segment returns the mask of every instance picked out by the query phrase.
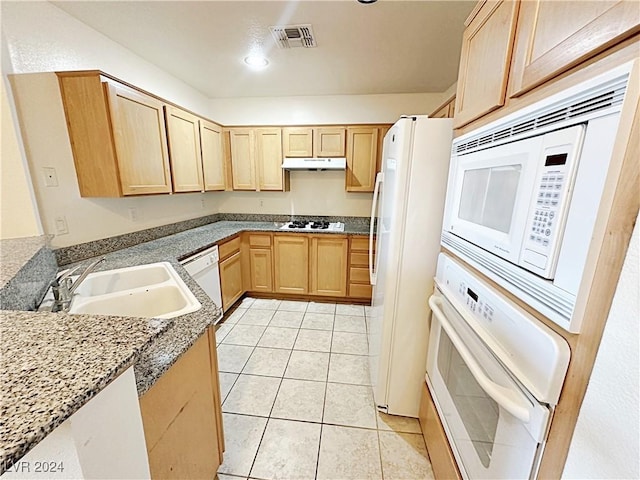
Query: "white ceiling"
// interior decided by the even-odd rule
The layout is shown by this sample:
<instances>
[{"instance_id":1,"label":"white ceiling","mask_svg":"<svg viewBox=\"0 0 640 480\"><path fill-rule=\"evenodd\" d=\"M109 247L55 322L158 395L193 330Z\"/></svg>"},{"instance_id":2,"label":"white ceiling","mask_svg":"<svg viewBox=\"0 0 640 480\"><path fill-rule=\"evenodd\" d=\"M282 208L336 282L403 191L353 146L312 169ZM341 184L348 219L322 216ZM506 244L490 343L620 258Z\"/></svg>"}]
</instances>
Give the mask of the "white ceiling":
<instances>
[{"instance_id":1,"label":"white ceiling","mask_svg":"<svg viewBox=\"0 0 640 480\"><path fill-rule=\"evenodd\" d=\"M119 1L57 1L53 4L210 97L236 97L443 92L456 80L464 21L476 2L472 1L424 1L381 0L371 5L360 4L356 0L272 1ZM312 23L318 47L314 48L277 49L269 31L269 25ZM262 71L250 71L242 61L253 50L263 50L271 64Z\"/></svg>"}]
</instances>

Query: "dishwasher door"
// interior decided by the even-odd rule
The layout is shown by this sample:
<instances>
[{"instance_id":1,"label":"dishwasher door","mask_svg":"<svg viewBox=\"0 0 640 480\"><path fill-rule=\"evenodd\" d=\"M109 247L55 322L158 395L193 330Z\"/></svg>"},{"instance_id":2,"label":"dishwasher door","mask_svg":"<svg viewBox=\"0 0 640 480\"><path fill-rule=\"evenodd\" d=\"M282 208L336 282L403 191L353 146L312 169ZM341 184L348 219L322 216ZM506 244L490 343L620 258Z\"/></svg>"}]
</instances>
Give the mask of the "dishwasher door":
<instances>
[{"instance_id":1,"label":"dishwasher door","mask_svg":"<svg viewBox=\"0 0 640 480\"><path fill-rule=\"evenodd\" d=\"M185 269L212 300L218 308L222 308L222 303L218 262L219 256L218 251L218 247L215 246L192 257L188 258L181 262Z\"/></svg>"}]
</instances>

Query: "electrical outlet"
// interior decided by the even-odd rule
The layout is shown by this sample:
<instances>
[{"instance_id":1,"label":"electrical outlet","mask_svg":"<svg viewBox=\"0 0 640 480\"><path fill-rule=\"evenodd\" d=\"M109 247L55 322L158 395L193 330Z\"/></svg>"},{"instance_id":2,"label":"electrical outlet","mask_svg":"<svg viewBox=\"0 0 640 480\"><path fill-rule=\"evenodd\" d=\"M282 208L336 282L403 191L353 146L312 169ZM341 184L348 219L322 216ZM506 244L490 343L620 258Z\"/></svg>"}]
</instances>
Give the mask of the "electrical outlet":
<instances>
[{"instance_id":1,"label":"electrical outlet","mask_svg":"<svg viewBox=\"0 0 640 480\"><path fill-rule=\"evenodd\" d=\"M200 202L201 200L201 209L205 210L205 201L204 197L201 197Z\"/></svg>"},{"instance_id":2,"label":"electrical outlet","mask_svg":"<svg viewBox=\"0 0 640 480\"><path fill-rule=\"evenodd\" d=\"M65 216L57 216L55 219L55 230L58 235L62 235L70 233L69 232L67 222Z\"/></svg>"},{"instance_id":3,"label":"electrical outlet","mask_svg":"<svg viewBox=\"0 0 640 480\"><path fill-rule=\"evenodd\" d=\"M261 199L260 202L259 206L262 207L264 206L264 200Z\"/></svg>"},{"instance_id":4,"label":"electrical outlet","mask_svg":"<svg viewBox=\"0 0 640 480\"><path fill-rule=\"evenodd\" d=\"M129 219L133 222L137 222L139 219L138 211L137 208L133 207L129 207L131 208L128 208Z\"/></svg>"},{"instance_id":5,"label":"electrical outlet","mask_svg":"<svg viewBox=\"0 0 640 480\"><path fill-rule=\"evenodd\" d=\"M59 185L58 182L56 170L52 167L43 167L44 180L45 186L50 187L56 187Z\"/></svg>"}]
</instances>

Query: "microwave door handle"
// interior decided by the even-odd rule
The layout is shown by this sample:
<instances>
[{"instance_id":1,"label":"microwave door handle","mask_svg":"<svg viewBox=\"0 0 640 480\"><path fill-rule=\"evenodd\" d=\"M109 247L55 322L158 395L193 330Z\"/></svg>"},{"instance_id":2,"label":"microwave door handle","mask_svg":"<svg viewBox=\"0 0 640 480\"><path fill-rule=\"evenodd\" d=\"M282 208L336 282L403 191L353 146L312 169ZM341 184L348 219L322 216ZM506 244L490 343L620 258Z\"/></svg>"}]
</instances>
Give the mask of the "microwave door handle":
<instances>
[{"instance_id":1,"label":"microwave door handle","mask_svg":"<svg viewBox=\"0 0 640 480\"><path fill-rule=\"evenodd\" d=\"M383 172L378 172L376 176L376 180L373 195L373 200L371 212L369 240L369 249L368 256L369 270L370 282L371 286L376 285L377 275L373 267L373 250L374 228L376 217L380 185L383 183Z\"/></svg>"},{"instance_id":2,"label":"microwave door handle","mask_svg":"<svg viewBox=\"0 0 640 480\"><path fill-rule=\"evenodd\" d=\"M523 423L528 423L530 420L530 404L522 394L497 384L487 377L475 359L466 347L451 325L440 307L442 301L434 296L431 296L429 300L430 307L453 344L476 380L485 393L508 412Z\"/></svg>"}]
</instances>

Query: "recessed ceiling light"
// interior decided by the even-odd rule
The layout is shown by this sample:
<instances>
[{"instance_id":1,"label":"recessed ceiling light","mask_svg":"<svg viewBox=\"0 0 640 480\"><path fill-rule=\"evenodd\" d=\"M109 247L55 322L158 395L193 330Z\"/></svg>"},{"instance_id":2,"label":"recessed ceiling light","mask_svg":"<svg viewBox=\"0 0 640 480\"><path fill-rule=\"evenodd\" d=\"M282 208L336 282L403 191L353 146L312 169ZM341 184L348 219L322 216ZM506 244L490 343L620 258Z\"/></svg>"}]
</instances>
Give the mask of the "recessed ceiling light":
<instances>
[{"instance_id":1,"label":"recessed ceiling light","mask_svg":"<svg viewBox=\"0 0 640 480\"><path fill-rule=\"evenodd\" d=\"M245 64L255 69L261 69L266 67L270 63L265 57L258 55L250 55L244 58Z\"/></svg>"},{"instance_id":2,"label":"recessed ceiling light","mask_svg":"<svg viewBox=\"0 0 640 480\"><path fill-rule=\"evenodd\" d=\"M360 3L365 4L371 4L376 2L378 0L356 0Z\"/></svg>"}]
</instances>

